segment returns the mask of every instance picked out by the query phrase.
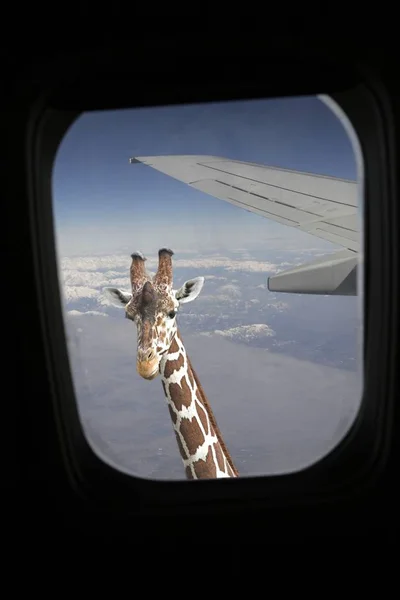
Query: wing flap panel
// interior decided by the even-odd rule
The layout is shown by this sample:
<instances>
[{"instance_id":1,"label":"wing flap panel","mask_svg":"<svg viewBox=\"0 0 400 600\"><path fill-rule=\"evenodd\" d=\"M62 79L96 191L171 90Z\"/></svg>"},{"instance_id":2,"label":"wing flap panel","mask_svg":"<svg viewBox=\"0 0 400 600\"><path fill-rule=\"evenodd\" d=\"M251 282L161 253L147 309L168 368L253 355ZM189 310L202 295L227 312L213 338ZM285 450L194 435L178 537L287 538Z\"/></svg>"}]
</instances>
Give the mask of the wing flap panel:
<instances>
[{"instance_id":1,"label":"wing flap panel","mask_svg":"<svg viewBox=\"0 0 400 600\"><path fill-rule=\"evenodd\" d=\"M238 161L226 160L211 156L212 160L200 156L192 158L198 165L210 171L206 177L235 183L235 176L238 181L247 181L254 184L258 183L270 185L280 188L298 192L304 196L304 204L300 207L308 210L307 198L317 197L323 199L357 207L357 187L355 182L315 174L298 172L291 170L271 167ZM211 171L215 171L215 176L211 176Z\"/></svg>"}]
</instances>

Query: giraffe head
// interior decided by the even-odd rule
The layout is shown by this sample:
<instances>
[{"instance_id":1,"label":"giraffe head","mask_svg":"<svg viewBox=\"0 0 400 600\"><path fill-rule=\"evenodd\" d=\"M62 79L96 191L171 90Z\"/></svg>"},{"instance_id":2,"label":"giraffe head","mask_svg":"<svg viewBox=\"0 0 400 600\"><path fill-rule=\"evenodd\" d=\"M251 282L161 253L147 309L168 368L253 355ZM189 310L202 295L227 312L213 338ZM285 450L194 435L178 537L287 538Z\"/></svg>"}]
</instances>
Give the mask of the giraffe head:
<instances>
[{"instance_id":1,"label":"giraffe head","mask_svg":"<svg viewBox=\"0 0 400 600\"><path fill-rule=\"evenodd\" d=\"M204 277L198 277L187 281L177 290L173 289L172 251L163 247L159 252L159 260L157 272L153 278L145 271L145 258L139 251L131 255L132 261L130 269L131 293L110 287L105 288L105 292L114 304L125 308L125 316L136 324L137 330L137 371L144 378L150 380L157 376L161 360L168 350L173 340L177 330L176 316L180 305L194 300L199 295L204 283Z\"/></svg>"}]
</instances>

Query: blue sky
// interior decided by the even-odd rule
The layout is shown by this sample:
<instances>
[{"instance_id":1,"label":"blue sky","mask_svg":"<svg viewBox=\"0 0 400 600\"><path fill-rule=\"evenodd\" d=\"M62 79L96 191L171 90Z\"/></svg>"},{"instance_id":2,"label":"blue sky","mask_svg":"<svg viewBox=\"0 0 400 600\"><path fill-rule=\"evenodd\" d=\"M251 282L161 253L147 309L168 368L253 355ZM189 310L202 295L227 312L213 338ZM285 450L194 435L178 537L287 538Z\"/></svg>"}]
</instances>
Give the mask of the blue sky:
<instances>
[{"instance_id":1,"label":"blue sky","mask_svg":"<svg viewBox=\"0 0 400 600\"><path fill-rule=\"evenodd\" d=\"M356 180L356 161L350 140L342 124L329 108L315 96L281 99L98 112L84 114L70 127L59 148L53 174L53 193L57 234L62 254L120 251L137 249L141 246L164 245L186 245L197 240L211 242L213 237L228 240L240 230L243 243L245 230L250 239L257 235L276 235L288 229L197 191L144 165L130 165L128 159L132 156L166 154L208 154ZM285 235L295 235L290 229Z\"/></svg>"}]
</instances>

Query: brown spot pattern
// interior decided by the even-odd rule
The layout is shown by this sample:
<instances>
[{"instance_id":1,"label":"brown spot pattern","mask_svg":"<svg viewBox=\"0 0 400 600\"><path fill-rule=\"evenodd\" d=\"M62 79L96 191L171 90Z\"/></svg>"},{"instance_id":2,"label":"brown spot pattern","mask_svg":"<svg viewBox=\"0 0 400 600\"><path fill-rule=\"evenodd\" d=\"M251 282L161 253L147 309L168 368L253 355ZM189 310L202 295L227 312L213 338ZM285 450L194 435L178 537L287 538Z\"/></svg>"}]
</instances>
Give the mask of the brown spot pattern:
<instances>
[{"instance_id":1,"label":"brown spot pattern","mask_svg":"<svg viewBox=\"0 0 400 600\"><path fill-rule=\"evenodd\" d=\"M180 383L172 383L166 384L162 381L164 392L167 397L167 386L172 401L177 411L181 411L184 406L188 408L192 402L192 392L188 383L189 381L192 388L197 387L196 409L199 419L195 417L191 420L185 418L181 419L179 426L179 432L175 431L179 451L183 459L186 460L195 453L205 440L201 424L206 434L215 434L219 441L213 445L217 464L214 463L214 458L212 447L208 448L206 460L198 460L193 466L197 479L216 478L218 465L219 470L227 473L231 477L238 476L237 472L230 463L232 459L227 451L213 413L196 374L193 370L190 361L187 356L187 375L181 378ZM166 360L164 372L164 377L168 378L185 364L184 356L179 352L178 360ZM169 353L177 353L181 349L175 337L169 349ZM172 407L168 405L170 416L174 426L178 422L178 418ZM185 469L186 479L193 479L192 469L188 465ZM184 440L188 450L189 457L183 446L179 433Z\"/></svg>"},{"instance_id":2,"label":"brown spot pattern","mask_svg":"<svg viewBox=\"0 0 400 600\"><path fill-rule=\"evenodd\" d=\"M165 323L164 315L175 308L170 293L173 275L172 262L172 252L162 248L159 252L159 262L157 272L152 283L146 272L145 263L140 257L132 256L130 271L133 297L129 305L129 311L133 314L139 310L141 319L137 322L138 334L142 350L150 347L156 331L161 341L165 344L167 336L163 327ZM235 477L237 473L225 445L213 413L196 374L193 370L189 359L187 357L187 377L182 378L179 384L173 383L168 384L168 390L165 383L161 380L165 396L168 398L168 391L176 409L180 412L184 406L188 408L192 402L192 395L189 384L193 390L197 386L197 399L196 406L198 417L191 420L184 418L180 421L179 432L175 431L179 451L184 461L189 458L180 438L184 439L189 453L193 455L205 440L201 425L206 434L215 433L219 441L213 445L218 466L221 471L225 470L224 453L227 459L227 470L229 475ZM209 446L205 461L200 459L193 466L197 478L215 478L217 474L212 448ZM179 353L178 360L166 361L164 373L164 377L168 378L175 372L182 368L185 362L183 356ZM168 352L177 353L181 349L177 342L178 331L172 342ZM172 407L168 403L168 408L172 422L176 425L178 418ZM192 469L188 465L185 469L187 479L193 479ZM157 352L162 352L163 348L158 345ZM156 323L152 322L156 316Z\"/></svg>"},{"instance_id":3,"label":"brown spot pattern","mask_svg":"<svg viewBox=\"0 0 400 600\"><path fill-rule=\"evenodd\" d=\"M177 419L177 415L176 414L171 407L169 403L168 406L168 407L173 424L176 424Z\"/></svg>"},{"instance_id":4,"label":"brown spot pattern","mask_svg":"<svg viewBox=\"0 0 400 600\"><path fill-rule=\"evenodd\" d=\"M228 470L228 474L232 477L236 477L234 476L236 475L229 463L227 463Z\"/></svg>"},{"instance_id":5,"label":"brown spot pattern","mask_svg":"<svg viewBox=\"0 0 400 600\"><path fill-rule=\"evenodd\" d=\"M204 410L199 404L200 403L196 402L196 409L203 427L206 434L210 433L209 431L208 422L206 414Z\"/></svg>"},{"instance_id":6,"label":"brown spot pattern","mask_svg":"<svg viewBox=\"0 0 400 600\"><path fill-rule=\"evenodd\" d=\"M178 433L175 430L175 433L179 449L181 455L184 460L185 458L185 460L189 458L183 446L180 438Z\"/></svg>"},{"instance_id":7,"label":"brown spot pattern","mask_svg":"<svg viewBox=\"0 0 400 600\"><path fill-rule=\"evenodd\" d=\"M193 390L194 388L194 378L192 372L189 367L188 372L188 376L190 384Z\"/></svg>"},{"instance_id":8,"label":"brown spot pattern","mask_svg":"<svg viewBox=\"0 0 400 600\"><path fill-rule=\"evenodd\" d=\"M179 428L182 435L185 440L190 455L194 454L198 448L200 446L204 443L205 439L200 427L195 417L191 421L184 417L181 421L180 428Z\"/></svg>"},{"instance_id":9,"label":"brown spot pattern","mask_svg":"<svg viewBox=\"0 0 400 600\"><path fill-rule=\"evenodd\" d=\"M213 459L211 448L209 448L205 461L200 459L194 464L194 468L197 478L216 478L216 468L214 464Z\"/></svg>"},{"instance_id":10,"label":"brown spot pattern","mask_svg":"<svg viewBox=\"0 0 400 600\"><path fill-rule=\"evenodd\" d=\"M192 366L189 357L187 357L188 369L192 371L196 383L197 389L197 396L199 400L202 404L207 412L210 422L211 426L215 433L218 439L219 443L234 476L238 476L239 474L234 464L231 456L226 446L212 410L208 400L202 387L197 375Z\"/></svg>"},{"instance_id":11,"label":"brown spot pattern","mask_svg":"<svg viewBox=\"0 0 400 600\"><path fill-rule=\"evenodd\" d=\"M169 383L169 391L171 399L175 406L178 411L181 411L183 406L188 407L190 406L192 400L191 397L191 392L184 378L182 378L180 384L176 383Z\"/></svg>"},{"instance_id":12,"label":"brown spot pattern","mask_svg":"<svg viewBox=\"0 0 400 600\"><path fill-rule=\"evenodd\" d=\"M179 346L177 342L175 336L171 344L169 351L171 353L175 353L179 351Z\"/></svg>"},{"instance_id":13,"label":"brown spot pattern","mask_svg":"<svg viewBox=\"0 0 400 600\"><path fill-rule=\"evenodd\" d=\"M167 360L165 367L164 374L165 377L168 378L176 371L180 369L184 364L184 358L180 353L177 360Z\"/></svg>"},{"instance_id":14,"label":"brown spot pattern","mask_svg":"<svg viewBox=\"0 0 400 600\"><path fill-rule=\"evenodd\" d=\"M226 470L225 469L223 454L219 443L215 443L214 446L217 460L219 468L222 471Z\"/></svg>"}]
</instances>

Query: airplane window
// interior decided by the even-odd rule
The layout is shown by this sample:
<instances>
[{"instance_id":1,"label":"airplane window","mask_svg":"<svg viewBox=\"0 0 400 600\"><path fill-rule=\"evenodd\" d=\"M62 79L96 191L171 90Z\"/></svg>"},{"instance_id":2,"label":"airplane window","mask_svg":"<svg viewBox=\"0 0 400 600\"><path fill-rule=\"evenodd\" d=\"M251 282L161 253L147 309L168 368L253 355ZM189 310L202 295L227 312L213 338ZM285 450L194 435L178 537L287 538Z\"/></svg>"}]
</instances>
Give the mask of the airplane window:
<instances>
[{"instance_id":1,"label":"airplane window","mask_svg":"<svg viewBox=\"0 0 400 600\"><path fill-rule=\"evenodd\" d=\"M58 150L52 179L58 260L69 355L81 422L89 443L99 457L119 470L151 479L195 479L292 473L312 465L333 450L350 430L360 408L363 378L362 249L362 166L357 139L351 125L331 98L315 96L84 113L71 125Z\"/></svg>"}]
</instances>

